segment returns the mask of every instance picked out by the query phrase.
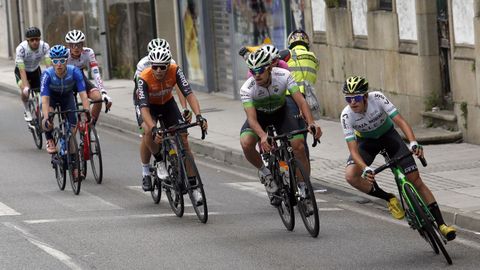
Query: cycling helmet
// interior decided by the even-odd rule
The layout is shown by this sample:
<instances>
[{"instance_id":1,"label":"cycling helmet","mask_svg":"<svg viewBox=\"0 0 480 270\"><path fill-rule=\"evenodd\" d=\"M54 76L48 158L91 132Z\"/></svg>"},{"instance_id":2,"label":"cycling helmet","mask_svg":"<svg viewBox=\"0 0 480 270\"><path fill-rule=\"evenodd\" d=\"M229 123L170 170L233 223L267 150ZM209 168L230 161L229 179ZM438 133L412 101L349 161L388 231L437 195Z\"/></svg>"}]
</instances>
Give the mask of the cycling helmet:
<instances>
[{"instance_id":1,"label":"cycling helmet","mask_svg":"<svg viewBox=\"0 0 480 270\"><path fill-rule=\"evenodd\" d=\"M35 27L30 27L26 29L25 33L25 37L28 38L40 37L41 35L41 30L40 32L39 28Z\"/></svg>"},{"instance_id":2,"label":"cycling helmet","mask_svg":"<svg viewBox=\"0 0 480 270\"><path fill-rule=\"evenodd\" d=\"M66 43L78 43L83 42L85 41L85 37L84 33L79 30L71 30L66 34L65 39Z\"/></svg>"},{"instance_id":3,"label":"cycling helmet","mask_svg":"<svg viewBox=\"0 0 480 270\"><path fill-rule=\"evenodd\" d=\"M298 45L302 45L307 47L308 48L310 44L309 38L305 31L301 30L302 29L298 29L290 33L287 39L288 41L288 45L289 49L291 49L296 46Z\"/></svg>"},{"instance_id":4,"label":"cycling helmet","mask_svg":"<svg viewBox=\"0 0 480 270\"><path fill-rule=\"evenodd\" d=\"M347 79L343 86L342 92L345 94L364 94L368 92L368 82L364 77L358 76L352 76L348 78Z\"/></svg>"},{"instance_id":5,"label":"cycling helmet","mask_svg":"<svg viewBox=\"0 0 480 270\"><path fill-rule=\"evenodd\" d=\"M54 45L50 50L50 58L54 59L55 58L67 58L68 56L68 51L65 46L61 45Z\"/></svg>"},{"instance_id":6,"label":"cycling helmet","mask_svg":"<svg viewBox=\"0 0 480 270\"><path fill-rule=\"evenodd\" d=\"M271 45L266 45L261 48L261 49L267 51L265 52L269 53L270 57L272 61L277 58L279 58L279 51L275 46Z\"/></svg>"},{"instance_id":7,"label":"cycling helmet","mask_svg":"<svg viewBox=\"0 0 480 270\"><path fill-rule=\"evenodd\" d=\"M271 59L270 55L266 50L260 49L252 53L250 53L246 61L247 65L249 69L254 69L258 68L263 67L270 64L272 59Z\"/></svg>"},{"instance_id":8,"label":"cycling helmet","mask_svg":"<svg viewBox=\"0 0 480 270\"><path fill-rule=\"evenodd\" d=\"M148 52L150 52L155 48L159 47L161 48L165 48L168 50L170 50L170 47L168 42L164 39L156 38L157 39L152 39L148 44Z\"/></svg>"},{"instance_id":9,"label":"cycling helmet","mask_svg":"<svg viewBox=\"0 0 480 270\"><path fill-rule=\"evenodd\" d=\"M172 59L170 50L169 50L165 48L157 47L150 51L148 57L152 65L159 64L170 64L171 60Z\"/></svg>"}]
</instances>

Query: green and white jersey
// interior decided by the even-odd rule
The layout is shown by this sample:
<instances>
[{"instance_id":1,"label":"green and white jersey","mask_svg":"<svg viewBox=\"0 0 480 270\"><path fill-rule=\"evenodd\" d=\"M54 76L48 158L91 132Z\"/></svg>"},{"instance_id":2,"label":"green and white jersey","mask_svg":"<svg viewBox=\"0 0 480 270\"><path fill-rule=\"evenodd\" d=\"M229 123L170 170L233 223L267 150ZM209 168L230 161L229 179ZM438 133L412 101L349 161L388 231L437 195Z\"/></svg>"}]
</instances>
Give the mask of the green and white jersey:
<instances>
[{"instance_id":1,"label":"green and white jersey","mask_svg":"<svg viewBox=\"0 0 480 270\"><path fill-rule=\"evenodd\" d=\"M19 69L24 69L28 72L32 72L36 70L39 66L41 61L43 60L50 61L45 59L50 59L49 54L49 44L40 39L39 49L33 51L28 44L28 41L25 40L18 45L16 49L16 57L15 61L16 65Z\"/></svg>"},{"instance_id":2,"label":"green and white jersey","mask_svg":"<svg viewBox=\"0 0 480 270\"><path fill-rule=\"evenodd\" d=\"M285 69L273 67L271 73L271 83L267 88L259 86L257 84L254 77L250 77L242 86L240 90L240 95L244 108L254 107L257 110L266 113L272 113L284 106L286 93L287 89L292 94L300 90L292 77L289 71Z\"/></svg>"},{"instance_id":3,"label":"green and white jersey","mask_svg":"<svg viewBox=\"0 0 480 270\"><path fill-rule=\"evenodd\" d=\"M340 118L345 138L347 142L349 141L356 140L356 137L369 138L377 139L389 130L393 125L392 118L398 114L397 108L380 92L376 91L368 93L367 110L363 113L354 113L348 104L343 110Z\"/></svg>"}]
</instances>

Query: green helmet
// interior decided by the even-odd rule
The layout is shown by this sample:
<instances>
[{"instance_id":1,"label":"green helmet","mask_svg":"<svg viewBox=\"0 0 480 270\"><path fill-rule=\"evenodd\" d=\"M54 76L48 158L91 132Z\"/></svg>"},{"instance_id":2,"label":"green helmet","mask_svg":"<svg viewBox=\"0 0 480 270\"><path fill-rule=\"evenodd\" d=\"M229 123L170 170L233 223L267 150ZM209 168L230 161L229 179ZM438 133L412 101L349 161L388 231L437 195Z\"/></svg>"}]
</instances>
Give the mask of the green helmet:
<instances>
[{"instance_id":1,"label":"green helmet","mask_svg":"<svg viewBox=\"0 0 480 270\"><path fill-rule=\"evenodd\" d=\"M365 77L357 76L352 76L348 78L347 78L343 86L342 92L345 94L364 94L368 92L368 82Z\"/></svg>"}]
</instances>

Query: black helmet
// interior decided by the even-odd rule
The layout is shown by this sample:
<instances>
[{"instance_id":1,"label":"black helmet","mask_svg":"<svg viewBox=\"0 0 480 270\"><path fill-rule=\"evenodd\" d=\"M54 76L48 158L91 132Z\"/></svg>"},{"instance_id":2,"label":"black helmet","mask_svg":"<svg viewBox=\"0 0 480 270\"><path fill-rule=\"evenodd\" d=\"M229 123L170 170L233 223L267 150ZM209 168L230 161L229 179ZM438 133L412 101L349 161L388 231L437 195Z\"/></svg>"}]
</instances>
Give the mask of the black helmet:
<instances>
[{"instance_id":1,"label":"black helmet","mask_svg":"<svg viewBox=\"0 0 480 270\"><path fill-rule=\"evenodd\" d=\"M25 37L28 38L40 37L41 36L41 32L39 28L35 27L30 27L26 29L25 33Z\"/></svg>"},{"instance_id":2,"label":"black helmet","mask_svg":"<svg viewBox=\"0 0 480 270\"><path fill-rule=\"evenodd\" d=\"M305 31L304 31L301 29L297 29L290 33L287 39L288 43L288 48L291 49L296 46L298 45L302 45L308 48L309 48L310 43L309 38Z\"/></svg>"},{"instance_id":3,"label":"black helmet","mask_svg":"<svg viewBox=\"0 0 480 270\"><path fill-rule=\"evenodd\" d=\"M364 77L358 76L352 76L348 78L347 79L343 86L342 92L345 94L364 94L368 92L368 82Z\"/></svg>"}]
</instances>

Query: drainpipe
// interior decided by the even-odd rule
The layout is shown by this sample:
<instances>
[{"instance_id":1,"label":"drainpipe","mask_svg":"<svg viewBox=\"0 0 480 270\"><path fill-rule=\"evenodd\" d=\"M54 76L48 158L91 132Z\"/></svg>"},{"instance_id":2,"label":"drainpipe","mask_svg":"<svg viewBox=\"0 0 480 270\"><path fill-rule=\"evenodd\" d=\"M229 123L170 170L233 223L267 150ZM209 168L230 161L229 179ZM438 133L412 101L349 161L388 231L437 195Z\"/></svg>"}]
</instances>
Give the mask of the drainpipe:
<instances>
[{"instance_id":1,"label":"drainpipe","mask_svg":"<svg viewBox=\"0 0 480 270\"><path fill-rule=\"evenodd\" d=\"M156 13L155 4L155 0L150 0L151 19L152 26L153 38L156 38L157 36L156 19Z\"/></svg>"}]
</instances>

